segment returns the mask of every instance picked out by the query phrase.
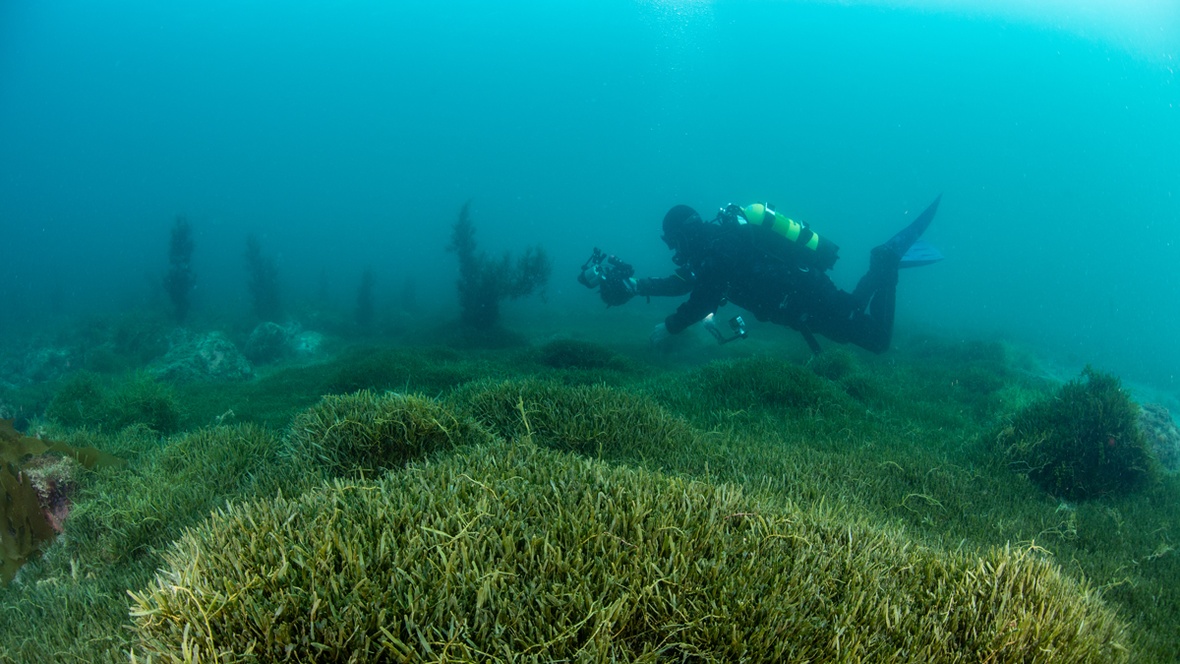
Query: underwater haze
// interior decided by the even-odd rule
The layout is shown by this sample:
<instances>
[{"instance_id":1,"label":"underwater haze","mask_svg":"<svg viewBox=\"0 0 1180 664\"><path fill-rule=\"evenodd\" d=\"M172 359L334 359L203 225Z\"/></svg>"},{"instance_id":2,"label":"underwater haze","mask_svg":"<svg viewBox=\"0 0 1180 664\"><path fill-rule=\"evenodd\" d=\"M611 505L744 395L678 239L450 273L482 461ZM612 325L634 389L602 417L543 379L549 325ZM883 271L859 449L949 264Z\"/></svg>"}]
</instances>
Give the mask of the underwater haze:
<instances>
[{"instance_id":1,"label":"underwater haze","mask_svg":"<svg viewBox=\"0 0 1180 664\"><path fill-rule=\"evenodd\" d=\"M658 229L665 210L682 202L708 214L728 202L770 201L841 245L834 281L849 290L866 267L868 253L941 193L942 207L926 237L947 256L943 263L903 273L898 298L898 331L1026 343L1071 371L1088 362L1176 396L1180 369L1180 85L1180 12L1170 3L1015 3L560 0L490 2L427 0L320 2L6 0L0 7L0 302L0 336L22 338L59 322L162 304L170 227L177 214L188 218L196 238L194 315L229 318L248 307L243 250L251 234L274 259L290 301L324 292L351 308L362 270L372 268L386 309L406 283L442 317L456 316L456 260L446 249L459 208L469 200L480 247L494 253L539 243L555 261L547 299L527 304L570 324L603 314L602 303L573 279L592 247L599 246L634 263L641 275L663 276L673 268ZM619 337L645 340L650 326L620 326ZM648 306L653 326L673 307Z\"/></svg>"}]
</instances>

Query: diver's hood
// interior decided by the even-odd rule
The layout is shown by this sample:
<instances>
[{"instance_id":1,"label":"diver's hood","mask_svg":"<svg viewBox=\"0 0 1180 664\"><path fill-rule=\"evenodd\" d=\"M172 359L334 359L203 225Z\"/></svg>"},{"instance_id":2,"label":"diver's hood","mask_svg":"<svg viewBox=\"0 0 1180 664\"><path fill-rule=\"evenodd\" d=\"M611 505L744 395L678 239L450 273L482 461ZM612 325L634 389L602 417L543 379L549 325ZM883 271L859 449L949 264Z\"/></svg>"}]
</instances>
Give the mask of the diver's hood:
<instances>
[{"instance_id":1,"label":"diver's hood","mask_svg":"<svg viewBox=\"0 0 1180 664\"><path fill-rule=\"evenodd\" d=\"M694 222L681 227L672 244L674 252L672 259L677 266L684 266L689 265L698 260L705 254L708 243L707 238L708 225L703 222Z\"/></svg>"}]
</instances>

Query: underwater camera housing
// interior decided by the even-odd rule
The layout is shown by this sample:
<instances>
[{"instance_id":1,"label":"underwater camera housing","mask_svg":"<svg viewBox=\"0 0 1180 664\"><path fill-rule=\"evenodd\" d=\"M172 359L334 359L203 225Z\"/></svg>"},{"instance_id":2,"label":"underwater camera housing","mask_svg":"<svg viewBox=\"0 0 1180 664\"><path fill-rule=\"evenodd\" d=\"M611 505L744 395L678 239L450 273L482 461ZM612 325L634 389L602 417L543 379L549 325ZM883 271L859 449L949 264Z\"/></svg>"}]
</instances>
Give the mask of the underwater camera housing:
<instances>
[{"instance_id":1,"label":"underwater camera housing","mask_svg":"<svg viewBox=\"0 0 1180 664\"><path fill-rule=\"evenodd\" d=\"M577 278L580 283L589 289L600 288L601 299L609 306L621 305L629 300L635 294L633 288L629 288L627 282L634 274L634 267L613 255L609 255L596 247L589 258L583 265Z\"/></svg>"},{"instance_id":2,"label":"underwater camera housing","mask_svg":"<svg viewBox=\"0 0 1180 664\"><path fill-rule=\"evenodd\" d=\"M743 318L739 315L732 318L729 322L729 326L733 332L733 336L725 337L716 324L714 313L710 313L703 321L703 325L716 340L720 344L724 344L733 341L747 338L746 325Z\"/></svg>"}]
</instances>

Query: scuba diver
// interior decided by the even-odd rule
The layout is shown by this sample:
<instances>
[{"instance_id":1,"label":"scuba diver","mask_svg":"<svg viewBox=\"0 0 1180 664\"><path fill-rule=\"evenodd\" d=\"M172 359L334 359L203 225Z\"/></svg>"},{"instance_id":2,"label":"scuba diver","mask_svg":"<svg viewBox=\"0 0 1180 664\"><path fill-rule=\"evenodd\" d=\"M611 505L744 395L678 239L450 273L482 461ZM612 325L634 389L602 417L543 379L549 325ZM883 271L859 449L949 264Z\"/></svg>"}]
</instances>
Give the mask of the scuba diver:
<instances>
[{"instance_id":1,"label":"scuba diver","mask_svg":"<svg viewBox=\"0 0 1180 664\"><path fill-rule=\"evenodd\" d=\"M597 249L584 266L578 280L588 287L600 287L600 297L610 306L623 304L635 296L690 296L651 332L653 345L701 320L721 344L746 337L745 323L740 315L729 321L734 335L726 338L712 321L719 307L730 301L760 319L799 330L813 352L821 351L815 334L840 343L852 343L879 354L891 345L899 269L941 261L938 250L919 239L936 213L941 195L913 223L871 251L870 267L852 292L840 290L826 273L837 261L839 246L800 223L776 212L771 205L755 204L744 207L726 205L711 222L704 222L697 212L684 204L671 207L663 221L663 241L674 253L675 273L668 277L635 279L633 267Z\"/></svg>"}]
</instances>

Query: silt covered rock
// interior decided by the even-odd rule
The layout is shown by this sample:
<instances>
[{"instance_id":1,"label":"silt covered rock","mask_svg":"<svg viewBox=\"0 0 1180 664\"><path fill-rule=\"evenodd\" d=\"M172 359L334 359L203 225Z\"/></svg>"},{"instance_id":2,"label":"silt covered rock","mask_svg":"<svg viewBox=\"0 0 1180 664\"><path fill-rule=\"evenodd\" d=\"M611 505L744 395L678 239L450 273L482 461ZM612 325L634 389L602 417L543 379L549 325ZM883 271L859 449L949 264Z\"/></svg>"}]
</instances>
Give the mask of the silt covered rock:
<instances>
[{"instance_id":1,"label":"silt covered rock","mask_svg":"<svg viewBox=\"0 0 1180 664\"><path fill-rule=\"evenodd\" d=\"M162 361L152 369L152 374L160 379L176 382L230 382L250 380L254 374L251 364L232 342L221 332L209 332L202 334L190 335L186 334L180 339L174 341L172 347Z\"/></svg>"}]
</instances>

